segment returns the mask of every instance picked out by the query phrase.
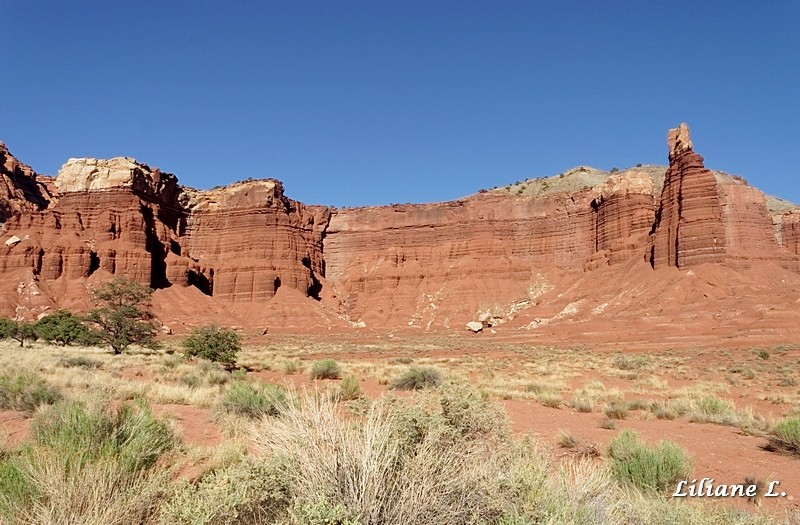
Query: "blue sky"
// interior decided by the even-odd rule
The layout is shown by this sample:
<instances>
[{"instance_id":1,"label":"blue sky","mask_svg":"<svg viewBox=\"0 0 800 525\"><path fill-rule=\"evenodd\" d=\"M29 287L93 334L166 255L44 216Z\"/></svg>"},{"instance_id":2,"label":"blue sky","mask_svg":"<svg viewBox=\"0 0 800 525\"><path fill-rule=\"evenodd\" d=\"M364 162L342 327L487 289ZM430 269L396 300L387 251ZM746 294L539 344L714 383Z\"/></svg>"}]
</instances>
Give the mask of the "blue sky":
<instances>
[{"instance_id":1,"label":"blue sky","mask_svg":"<svg viewBox=\"0 0 800 525\"><path fill-rule=\"evenodd\" d=\"M2 76L0 83L0 136L15 155L42 173L54 174L69 156L128 156L176 174L185 185L204 188L249 177L282 179L290 197L306 202L341 206L448 200L524 178L551 175L580 164L606 169L645 163L666 164L665 131L684 120L691 126L695 147L709 167L741 175L765 191L800 203L800 30L800 2L615 2L329 1L239 2L235 4L202 1L62 2L0 0Z\"/></svg>"}]
</instances>

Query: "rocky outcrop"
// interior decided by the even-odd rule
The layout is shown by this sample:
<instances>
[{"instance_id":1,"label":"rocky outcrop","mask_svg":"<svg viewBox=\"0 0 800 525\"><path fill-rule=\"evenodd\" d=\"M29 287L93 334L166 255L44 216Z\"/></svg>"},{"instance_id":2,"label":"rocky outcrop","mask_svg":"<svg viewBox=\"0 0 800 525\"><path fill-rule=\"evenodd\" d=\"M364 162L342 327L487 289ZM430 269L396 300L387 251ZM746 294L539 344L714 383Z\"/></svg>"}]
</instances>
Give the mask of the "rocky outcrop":
<instances>
[{"instance_id":1,"label":"rocky outcrop","mask_svg":"<svg viewBox=\"0 0 800 525\"><path fill-rule=\"evenodd\" d=\"M688 128L684 123L677 128L669 131L668 140L670 166L666 173L659 204L656 213L651 244L650 259L652 266L656 269L669 266L687 268L705 263L718 263L724 261L726 240L722 218L722 210L715 176L703 166L703 158L693 151Z\"/></svg>"},{"instance_id":2,"label":"rocky outcrop","mask_svg":"<svg viewBox=\"0 0 800 525\"><path fill-rule=\"evenodd\" d=\"M37 180L37 174L27 165L16 159L9 151L4 143L0 141L0 223L6 223L12 216L24 213L34 213L47 207L52 198L45 184Z\"/></svg>"},{"instance_id":3,"label":"rocky outcrop","mask_svg":"<svg viewBox=\"0 0 800 525\"><path fill-rule=\"evenodd\" d=\"M344 329L463 329L471 321L485 328L540 331L571 322L650 314L663 325L670 323L647 308L672 289L660 276L671 275L686 304L703 305L692 294L728 300L738 292L725 283L733 278L744 289L772 290L755 278L738 279L732 272L767 264L785 287L800 270L800 213L787 208L770 208L763 194L738 178L707 170L692 146L688 128L683 124L668 135L670 168L646 166L611 173L586 167L445 203L337 209L305 205L286 197L281 182L271 179L246 181L206 191L182 187L172 175L125 157L110 159L69 159L54 181L39 176L0 146L0 226L4 235L0 249L0 314L32 318L53 307L88 308L87 286L115 275L124 275L156 288L155 303L172 330L189 329L195 319L274 330L305 331ZM673 277L675 267L703 274L706 284Z\"/></svg>"},{"instance_id":4,"label":"rocky outcrop","mask_svg":"<svg viewBox=\"0 0 800 525\"><path fill-rule=\"evenodd\" d=\"M779 228L781 245L790 253L796 255L800 255L800 209L783 213L780 216Z\"/></svg>"},{"instance_id":5,"label":"rocky outcrop","mask_svg":"<svg viewBox=\"0 0 800 525\"><path fill-rule=\"evenodd\" d=\"M225 300L254 302L270 300L282 285L318 299L321 289L320 279L324 273L322 250L322 238L330 213L327 208L307 206L285 197L281 182L274 180L260 180L235 184L231 186L206 192L191 191L183 197L187 217L179 241L183 254L197 263L180 284L198 286L205 292Z\"/></svg>"}]
</instances>

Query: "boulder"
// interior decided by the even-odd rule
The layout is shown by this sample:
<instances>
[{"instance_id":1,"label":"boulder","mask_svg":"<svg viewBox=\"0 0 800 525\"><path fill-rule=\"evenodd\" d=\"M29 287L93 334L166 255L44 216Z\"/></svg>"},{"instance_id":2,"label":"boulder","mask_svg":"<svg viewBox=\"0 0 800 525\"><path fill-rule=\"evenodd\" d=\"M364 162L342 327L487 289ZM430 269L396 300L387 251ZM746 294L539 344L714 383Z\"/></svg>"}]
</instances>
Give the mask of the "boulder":
<instances>
[{"instance_id":1,"label":"boulder","mask_svg":"<svg viewBox=\"0 0 800 525\"><path fill-rule=\"evenodd\" d=\"M483 329L483 324L480 322L475 321L471 321L466 324L466 328L471 331L475 333L481 332Z\"/></svg>"}]
</instances>

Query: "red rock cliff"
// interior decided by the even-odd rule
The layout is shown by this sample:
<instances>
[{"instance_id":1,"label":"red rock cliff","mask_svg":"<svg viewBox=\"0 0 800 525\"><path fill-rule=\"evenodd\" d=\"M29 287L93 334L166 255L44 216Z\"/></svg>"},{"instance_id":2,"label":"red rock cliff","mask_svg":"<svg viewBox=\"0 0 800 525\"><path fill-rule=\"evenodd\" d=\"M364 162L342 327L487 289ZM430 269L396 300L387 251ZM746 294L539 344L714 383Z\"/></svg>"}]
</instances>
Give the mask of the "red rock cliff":
<instances>
[{"instance_id":1,"label":"red rock cliff","mask_svg":"<svg viewBox=\"0 0 800 525\"><path fill-rule=\"evenodd\" d=\"M722 218L722 209L714 175L704 167L703 158L693 151L688 128L684 123L677 128L669 131L668 139L670 167L667 171L659 205L656 212L650 259L654 269L669 266L686 268L705 263L718 263L724 261L726 240Z\"/></svg>"},{"instance_id":2,"label":"red rock cliff","mask_svg":"<svg viewBox=\"0 0 800 525\"><path fill-rule=\"evenodd\" d=\"M650 314L663 327L672 322L647 309L670 289L661 277L676 269L725 266L725 272L704 269L707 283L720 279L713 289L684 285L682 303L702 305L710 293L728 301L739 292L725 283L738 279L730 273L765 263L800 273L800 215L792 211L769 214L763 194L740 179L705 169L702 157L693 151L687 126L669 132L669 169L647 166L610 174L582 167L549 179L528 181L517 190L498 190L447 203L339 209L305 205L285 197L280 181L252 180L204 192L180 187L175 177L130 159L69 159L55 181L41 178L0 146L0 221L4 237L0 249L0 315L35 316L58 307L87 309L87 289L95 281L122 274L154 287L161 315L187 327L207 322L308 331L355 326L380 329L405 327L462 329L466 321L482 319L488 324L533 330L570 322ZM743 290L773 290L767 284L741 279ZM781 274L780 286L785 287L789 274Z\"/></svg>"}]
</instances>

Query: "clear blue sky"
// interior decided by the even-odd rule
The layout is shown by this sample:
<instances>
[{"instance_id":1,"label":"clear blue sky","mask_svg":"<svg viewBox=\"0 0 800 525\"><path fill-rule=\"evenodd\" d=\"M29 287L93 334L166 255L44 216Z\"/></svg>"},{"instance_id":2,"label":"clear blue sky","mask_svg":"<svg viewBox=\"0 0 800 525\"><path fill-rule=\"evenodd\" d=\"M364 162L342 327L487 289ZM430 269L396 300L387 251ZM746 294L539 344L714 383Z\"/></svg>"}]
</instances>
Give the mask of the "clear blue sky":
<instances>
[{"instance_id":1,"label":"clear blue sky","mask_svg":"<svg viewBox=\"0 0 800 525\"><path fill-rule=\"evenodd\" d=\"M14 154L42 173L54 174L69 156L128 156L176 174L185 185L204 188L249 177L282 179L290 198L336 206L448 200L520 179L556 174L575 165L622 168L640 163L666 164L665 131L684 120L690 124L696 149L704 156L708 167L739 174L765 191L800 203L800 2L484 1L321 1L317 2L81 1L0 0L2 79L0 83L0 135Z\"/></svg>"}]
</instances>

